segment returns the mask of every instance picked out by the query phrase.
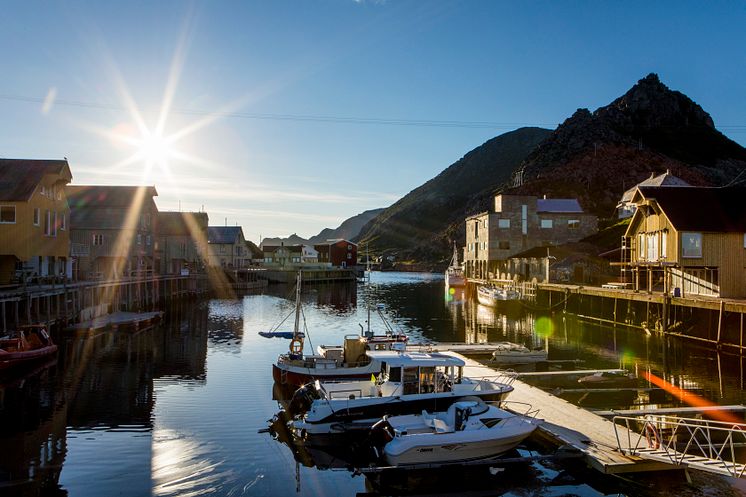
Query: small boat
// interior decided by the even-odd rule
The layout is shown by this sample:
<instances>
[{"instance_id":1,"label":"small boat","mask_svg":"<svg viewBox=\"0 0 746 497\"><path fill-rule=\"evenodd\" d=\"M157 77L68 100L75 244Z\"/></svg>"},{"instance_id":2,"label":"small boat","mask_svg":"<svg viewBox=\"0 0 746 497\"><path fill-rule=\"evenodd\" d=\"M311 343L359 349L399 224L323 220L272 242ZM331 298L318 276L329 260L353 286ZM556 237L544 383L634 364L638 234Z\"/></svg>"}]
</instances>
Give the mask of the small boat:
<instances>
[{"instance_id":1,"label":"small boat","mask_svg":"<svg viewBox=\"0 0 746 497\"><path fill-rule=\"evenodd\" d=\"M637 386L637 377L631 373L621 372L601 371L590 375L582 377L577 382L587 387L594 388L600 387L617 388L633 387Z\"/></svg>"},{"instance_id":2,"label":"small boat","mask_svg":"<svg viewBox=\"0 0 746 497\"><path fill-rule=\"evenodd\" d=\"M533 432L541 421L528 416L516 415L477 399L455 402L446 411L396 416L383 419L373 427L373 439L387 441L382 449L376 447L389 465L400 466L423 464L442 464L495 459L518 445Z\"/></svg>"},{"instance_id":3,"label":"small boat","mask_svg":"<svg viewBox=\"0 0 746 497\"><path fill-rule=\"evenodd\" d=\"M381 351L369 351L368 355L379 363L382 369L380 373L367 381L323 382L317 381L298 390L291 401L288 410L298 418L293 424L300 435L313 435L317 440L326 435L360 432L367 434L372 425L384 416L420 413L424 409L445 410L455 402L469 398L479 398L486 401L502 401L513 389L514 375L504 374L488 378L471 378L463 376L464 361L451 355L436 353Z\"/></svg>"},{"instance_id":4,"label":"small boat","mask_svg":"<svg viewBox=\"0 0 746 497\"><path fill-rule=\"evenodd\" d=\"M493 352L491 361L500 364L526 364L546 361L548 354L547 350L539 349L531 350L523 345L510 342L499 342L496 346Z\"/></svg>"},{"instance_id":5,"label":"small boat","mask_svg":"<svg viewBox=\"0 0 746 497\"><path fill-rule=\"evenodd\" d=\"M446 269L445 276L445 284L446 288L453 287L464 287L466 282L462 266L458 263L458 254L456 245L454 241L454 249L452 258L448 268Z\"/></svg>"},{"instance_id":6,"label":"small boat","mask_svg":"<svg viewBox=\"0 0 746 497\"><path fill-rule=\"evenodd\" d=\"M481 304L489 306L495 306L501 302L518 301L521 297L520 293L515 289L508 286L498 287L481 285L477 287L477 294L478 300Z\"/></svg>"},{"instance_id":7,"label":"small boat","mask_svg":"<svg viewBox=\"0 0 746 497\"><path fill-rule=\"evenodd\" d=\"M361 335L346 335L342 345L327 346L323 345L317 347L318 354L304 354L304 345L305 333L300 331L301 307L300 297L301 277L299 272L296 291L295 323L294 332L279 332L276 328L270 332L260 332L259 334L266 337L289 337L290 341L288 353L280 355L272 369L273 379L278 384L299 387L315 380L369 379L371 375L379 373L381 369L380 363L371 359L366 352L370 350L390 350L395 349L404 350L408 339L406 335L396 333L383 315L380 306L378 312L386 326L386 335L375 335L369 329ZM370 310L367 322L370 324Z\"/></svg>"},{"instance_id":8,"label":"small boat","mask_svg":"<svg viewBox=\"0 0 746 497\"><path fill-rule=\"evenodd\" d=\"M53 342L47 331L46 326L42 325L29 325L21 327L7 336L0 338L0 369L4 369L21 365L40 359L49 357L57 353L57 346Z\"/></svg>"}]
</instances>

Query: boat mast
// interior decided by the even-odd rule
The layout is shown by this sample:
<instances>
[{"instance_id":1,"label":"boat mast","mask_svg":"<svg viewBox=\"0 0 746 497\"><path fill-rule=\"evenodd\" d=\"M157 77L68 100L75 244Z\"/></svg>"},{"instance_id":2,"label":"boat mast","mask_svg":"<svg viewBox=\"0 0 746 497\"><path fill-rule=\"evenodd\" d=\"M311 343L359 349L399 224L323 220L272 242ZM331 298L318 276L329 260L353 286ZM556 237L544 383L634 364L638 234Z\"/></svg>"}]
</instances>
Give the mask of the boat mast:
<instances>
[{"instance_id":1,"label":"boat mast","mask_svg":"<svg viewBox=\"0 0 746 497\"><path fill-rule=\"evenodd\" d=\"M300 313L301 309L300 305L301 285L301 271L299 270L297 275L296 292L296 311L295 316L294 335L297 337L299 333L300 317Z\"/></svg>"}]
</instances>

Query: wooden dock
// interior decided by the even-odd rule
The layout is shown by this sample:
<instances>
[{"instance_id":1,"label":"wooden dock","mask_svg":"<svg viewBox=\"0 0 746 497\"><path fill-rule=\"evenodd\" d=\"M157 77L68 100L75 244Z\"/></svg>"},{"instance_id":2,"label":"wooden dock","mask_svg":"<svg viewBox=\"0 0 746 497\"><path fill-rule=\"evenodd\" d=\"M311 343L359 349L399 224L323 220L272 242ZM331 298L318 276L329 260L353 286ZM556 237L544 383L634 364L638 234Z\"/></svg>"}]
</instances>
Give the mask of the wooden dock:
<instances>
[{"instance_id":1,"label":"wooden dock","mask_svg":"<svg viewBox=\"0 0 746 497\"><path fill-rule=\"evenodd\" d=\"M540 409L537 417L544 420L537 430L539 436L561 446L568 446L582 453L589 466L605 474L682 469L667 463L625 455L619 451L614 425L611 421L516 379L513 385L514 390L508 398L508 410L510 401L531 405L533 409ZM496 375L495 370L454 352L444 352L463 359L467 365L464 369L464 375L471 377L487 377ZM633 433L631 437L636 439L638 435Z\"/></svg>"}]
</instances>

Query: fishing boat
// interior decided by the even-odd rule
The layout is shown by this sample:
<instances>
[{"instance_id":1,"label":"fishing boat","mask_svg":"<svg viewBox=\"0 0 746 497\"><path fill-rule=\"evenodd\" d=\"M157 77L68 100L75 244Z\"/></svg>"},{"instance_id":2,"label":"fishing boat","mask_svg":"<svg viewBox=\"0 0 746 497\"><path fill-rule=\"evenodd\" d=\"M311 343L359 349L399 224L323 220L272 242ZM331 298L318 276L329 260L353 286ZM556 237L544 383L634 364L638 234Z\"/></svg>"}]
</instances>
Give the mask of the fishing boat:
<instances>
[{"instance_id":1,"label":"fishing boat","mask_svg":"<svg viewBox=\"0 0 746 497\"><path fill-rule=\"evenodd\" d=\"M492 353L492 362L500 364L529 364L539 362L547 361L548 352L543 349L530 349L523 345L510 342L500 342L495 345L495 349Z\"/></svg>"},{"instance_id":2,"label":"fishing boat","mask_svg":"<svg viewBox=\"0 0 746 497\"><path fill-rule=\"evenodd\" d=\"M420 413L423 409L446 410L453 403L468 398L478 398L488 401L502 401L513 389L514 375L508 374L487 378L471 378L463 376L464 361L454 356L438 353L383 351L369 351L368 355L382 365L381 373L367 381L327 382L317 381L297 390L287 409L298 418L292 423L300 435L330 435L360 431L367 433L372 425L384 416L389 416Z\"/></svg>"},{"instance_id":3,"label":"fishing boat","mask_svg":"<svg viewBox=\"0 0 746 497\"><path fill-rule=\"evenodd\" d=\"M273 366L273 378L277 384L299 387L317 379L328 380L355 379L370 378L371 374L380 372L382 365L365 354L369 350L388 350L395 349L404 350L408 339L406 335L396 333L383 315L380 306L377 310L386 327L386 334L376 335L370 331L370 308L368 312L368 330L359 335L353 334L345 336L343 345L323 346L317 347L317 354L304 354L304 345L306 333L300 330L302 312L300 299L301 275L299 271L296 292L295 317L294 330L290 336L287 332L279 332L276 327L269 336L290 338L289 352L281 355ZM268 336L268 332L259 332L264 336Z\"/></svg>"},{"instance_id":4,"label":"fishing boat","mask_svg":"<svg viewBox=\"0 0 746 497\"><path fill-rule=\"evenodd\" d=\"M49 357L57 353L57 346L53 342L47 331L46 326L42 325L29 325L23 326L12 332L7 336L0 338L0 369L5 369L18 366L29 363L36 360Z\"/></svg>"},{"instance_id":5,"label":"fishing boat","mask_svg":"<svg viewBox=\"0 0 746 497\"><path fill-rule=\"evenodd\" d=\"M453 287L464 287L466 281L464 275L462 266L458 263L458 252L455 242L454 245L453 255L448 268L446 269L445 276L445 284L446 288Z\"/></svg>"},{"instance_id":6,"label":"fishing boat","mask_svg":"<svg viewBox=\"0 0 746 497\"><path fill-rule=\"evenodd\" d=\"M501 302L508 302L513 301L517 302L521 297L520 292L509 286L500 286L502 287L479 285L477 288L477 295L479 303L489 306L496 306Z\"/></svg>"},{"instance_id":7,"label":"fishing boat","mask_svg":"<svg viewBox=\"0 0 746 497\"><path fill-rule=\"evenodd\" d=\"M384 418L372 428L374 440L385 442L384 447L374 447L389 465L400 466L423 464L443 464L494 459L517 446L533 432L541 421L529 416L518 415L508 412L493 405L489 405L479 399L454 402L446 411L396 416Z\"/></svg>"}]
</instances>

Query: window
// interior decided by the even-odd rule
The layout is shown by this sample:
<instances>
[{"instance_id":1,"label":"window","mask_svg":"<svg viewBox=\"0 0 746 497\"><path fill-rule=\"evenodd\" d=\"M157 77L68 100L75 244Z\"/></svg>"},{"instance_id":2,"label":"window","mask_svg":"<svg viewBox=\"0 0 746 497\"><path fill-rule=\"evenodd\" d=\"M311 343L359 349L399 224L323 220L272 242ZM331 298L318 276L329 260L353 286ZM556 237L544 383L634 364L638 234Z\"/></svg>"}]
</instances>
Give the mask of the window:
<instances>
[{"instance_id":1,"label":"window","mask_svg":"<svg viewBox=\"0 0 746 497\"><path fill-rule=\"evenodd\" d=\"M57 211L54 211L52 217L52 236L56 237L57 236L58 220L57 215Z\"/></svg>"},{"instance_id":2,"label":"window","mask_svg":"<svg viewBox=\"0 0 746 497\"><path fill-rule=\"evenodd\" d=\"M50 223L51 225L50 211L46 209L45 214L45 215L44 235L50 235L51 232L51 228Z\"/></svg>"},{"instance_id":3,"label":"window","mask_svg":"<svg viewBox=\"0 0 746 497\"><path fill-rule=\"evenodd\" d=\"M485 229L486 228L488 227L488 219L486 218L485 217L483 225Z\"/></svg>"},{"instance_id":4,"label":"window","mask_svg":"<svg viewBox=\"0 0 746 497\"><path fill-rule=\"evenodd\" d=\"M33 215L33 225L38 226L40 226L40 220L41 216L40 212L40 208L34 208Z\"/></svg>"},{"instance_id":5,"label":"window","mask_svg":"<svg viewBox=\"0 0 746 497\"><path fill-rule=\"evenodd\" d=\"M0 224L14 224L16 221L16 210L15 206L0 206Z\"/></svg>"},{"instance_id":6,"label":"window","mask_svg":"<svg viewBox=\"0 0 746 497\"><path fill-rule=\"evenodd\" d=\"M553 221L550 219L542 219L540 222L540 228L545 229L551 229L553 226Z\"/></svg>"},{"instance_id":7,"label":"window","mask_svg":"<svg viewBox=\"0 0 746 497\"><path fill-rule=\"evenodd\" d=\"M499 241L498 244L498 248L501 250L509 250L510 248L510 242L508 241Z\"/></svg>"},{"instance_id":8,"label":"window","mask_svg":"<svg viewBox=\"0 0 746 497\"><path fill-rule=\"evenodd\" d=\"M510 219L499 219L498 222L498 228L503 229L511 228L510 227Z\"/></svg>"},{"instance_id":9,"label":"window","mask_svg":"<svg viewBox=\"0 0 746 497\"><path fill-rule=\"evenodd\" d=\"M351 251L352 249L352 245L348 245L347 248L348 251Z\"/></svg>"},{"instance_id":10,"label":"window","mask_svg":"<svg viewBox=\"0 0 746 497\"><path fill-rule=\"evenodd\" d=\"M61 225L60 229L64 231L65 229L66 231L66 214L63 213L62 216L61 221Z\"/></svg>"},{"instance_id":11,"label":"window","mask_svg":"<svg viewBox=\"0 0 746 497\"><path fill-rule=\"evenodd\" d=\"M580 220L573 219L567 221L568 225L568 229L576 229L580 228Z\"/></svg>"},{"instance_id":12,"label":"window","mask_svg":"<svg viewBox=\"0 0 746 497\"><path fill-rule=\"evenodd\" d=\"M92 237L92 244L95 246L100 246L104 244L104 235L102 234L93 234Z\"/></svg>"},{"instance_id":13,"label":"window","mask_svg":"<svg viewBox=\"0 0 746 497\"><path fill-rule=\"evenodd\" d=\"M146 238L146 245L149 246L151 245L151 235L147 235Z\"/></svg>"},{"instance_id":14,"label":"window","mask_svg":"<svg viewBox=\"0 0 746 497\"><path fill-rule=\"evenodd\" d=\"M350 260L352 259L352 257L351 253L348 253L347 255L347 259Z\"/></svg>"},{"instance_id":15,"label":"window","mask_svg":"<svg viewBox=\"0 0 746 497\"><path fill-rule=\"evenodd\" d=\"M702 233L690 233L684 232L682 235L682 258L697 258L702 257Z\"/></svg>"},{"instance_id":16,"label":"window","mask_svg":"<svg viewBox=\"0 0 746 497\"><path fill-rule=\"evenodd\" d=\"M137 245L142 245L142 235L138 233L136 238L137 242Z\"/></svg>"}]
</instances>

